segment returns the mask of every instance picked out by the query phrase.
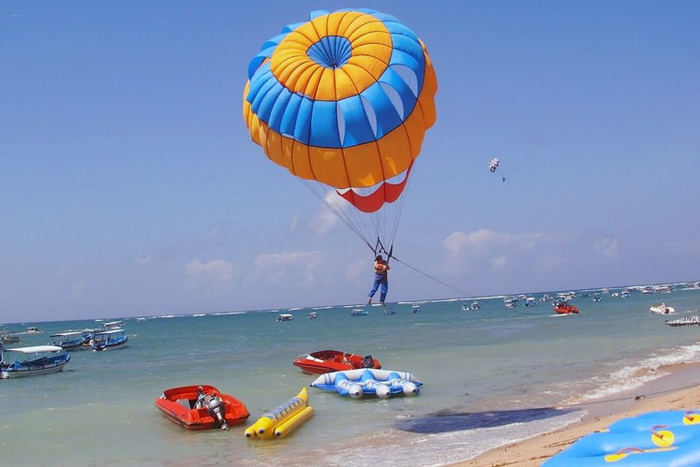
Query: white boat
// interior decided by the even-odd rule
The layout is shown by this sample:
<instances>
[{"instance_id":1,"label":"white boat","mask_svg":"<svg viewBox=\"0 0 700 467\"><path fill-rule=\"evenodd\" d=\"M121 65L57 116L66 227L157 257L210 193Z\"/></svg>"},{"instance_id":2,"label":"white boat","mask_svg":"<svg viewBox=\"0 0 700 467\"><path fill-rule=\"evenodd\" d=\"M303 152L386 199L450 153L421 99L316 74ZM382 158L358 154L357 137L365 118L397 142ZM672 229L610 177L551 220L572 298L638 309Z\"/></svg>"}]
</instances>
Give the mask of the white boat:
<instances>
[{"instance_id":1,"label":"white boat","mask_svg":"<svg viewBox=\"0 0 700 467\"><path fill-rule=\"evenodd\" d=\"M290 321L294 319L294 315L293 314L289 314L283 313L282 314L278 314L276 318L276 321L280 322L281 321Z\"/></svg>"},{"instance_id":2,"label":"white boat","mask_svg":"<svg viewBox=\"0 0 700 467\"><path fill-rule=\"evenodd\" d=\"M675 309L673 307L669 306L664 303L659 303L652 305L650 308L650 312L653 314L670 314L675 313Z\"/></svg>"},{"instance_id":3,"label":"white boat","mask_svg":"<svg viewBox=\"0 0 700 467\"><path fill-rule=\"evenodd\" d=\"M620 296L622 299L626 299L630 298L630 291L625 289L621 291Z\"/></svg>"},{"instance_id":4,"label":"white boat","mask_svg":"<svg viewBox=\"0 0 700 467\"><path fill-rule=\"evenodd\" d=\"M413 305L412 306L411 313L415 314L420 313L421 309L419 305L415 304Z\"/></svg>"},{"instance_id":5,"label":"white boat","mask_svg":"<svg viewBox=\"0 0 700 467\"><path fill-rule=\"evenodd\" d=\"M87 347L92 337L92 331L64 331L51 335L53 345L59 346L65 350L74 350L87 348Z\"/></svg>"},{"instance_id":6,"label":"white boat","mask_svg":"<svg viewBox=\"0 0 700 467\"><path fill-rule=\"evenodd\" d=\"M0 343L0 379L5 379L53 373L61 371L70 360L70 355L58 346L46 345L5 349L2 343Z\"/></svg>"},{"instance_id":7,"label":"white boat","mask_svg":"<svg viewBox=\"0 0 700 467\"><path fill-rule=\"evenodd\" d=\"M26 334L32 334L39 333L43 333L43 331L38 327L27 327L25 331Z\"/></svg>"},{"instance_id":8,"label":"white boat","mask_svg":"<svg viewBox=\"0 0 700 467\"><path fill-rule=\"evenodd\" d=\"M312 320L317 318L317 313L315 312L311 312L307 315L307 319Z\"/></svg>"},{"instance_id":9,"label":"white boat","mask_svg":"<svg viewBox=\"0 0 700 467\"><path fill-rule=\"evenodd\" d=\"M528 297L525 299L524 306L528 307L532 306L536 306L536 299L533 297Z\"/></svg>"},{"instance_id":10,"label":"white boat","mask_svg":"<svg viewBox=\"0 0 700 467\"><path fill-rule=\"evenodd\" d=\"M100 331L104 331L116 329L121 329L123 325L123 323L120 319L119 321L106 322L102 323L101 327L99 329Z\"/></svg>"},{"instance_id":11,"label":"white boat","mask_svg":"<svg viewBox=\"0 0 700 467\"><path fill-rule=\"evenodd\" d=\"M355 308L351 310L351 316L364 316L368 315L368 312L362 308Z\"/></svg>"},{"instance_id":12,"label":"white boat","mask_svg":"<svg viewBox=\"0 0 700 467\"><path fill-rule=\"evenodd\" d=\"M109 329L111 330L99 331L95 331L92 340L92 347L93 351L102 351L119 349L127 346L128 338L125 333L125 329Z\"/></svg>"}]
</instances>

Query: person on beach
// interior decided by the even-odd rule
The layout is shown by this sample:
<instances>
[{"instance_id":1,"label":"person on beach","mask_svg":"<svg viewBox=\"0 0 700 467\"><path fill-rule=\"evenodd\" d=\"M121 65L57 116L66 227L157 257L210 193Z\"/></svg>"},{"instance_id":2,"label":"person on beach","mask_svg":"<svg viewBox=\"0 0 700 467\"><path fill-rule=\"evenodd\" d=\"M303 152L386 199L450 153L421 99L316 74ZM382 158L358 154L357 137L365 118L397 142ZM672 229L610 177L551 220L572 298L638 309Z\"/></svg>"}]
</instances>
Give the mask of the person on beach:
<instances>
[{"instance_id":1,"label":"person on beach","mask_svg":"<svg viewBox=\"0 0 700 467\"><path fill-rule=\"evenodd\" d=\"M375 273L373 286L368 295L368 304L372 304L372 299L379 288L381 287L380 294L380 301L381 305L385 306L385 300L388 290L388 271L390 267L387 262L383 259L382 255L377 255L374 262L374 271Z\"/></svg>"}]
</instances>

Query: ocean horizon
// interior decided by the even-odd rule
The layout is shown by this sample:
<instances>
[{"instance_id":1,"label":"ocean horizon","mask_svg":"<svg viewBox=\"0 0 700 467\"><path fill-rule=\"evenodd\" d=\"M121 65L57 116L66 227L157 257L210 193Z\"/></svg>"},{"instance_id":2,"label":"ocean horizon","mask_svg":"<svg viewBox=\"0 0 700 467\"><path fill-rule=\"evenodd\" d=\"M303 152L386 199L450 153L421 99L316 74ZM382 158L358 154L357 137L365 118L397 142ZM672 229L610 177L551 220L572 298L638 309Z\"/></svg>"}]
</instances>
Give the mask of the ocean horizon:
<instances>
[{"instance_id":1,"label":"ocean horizon","mask_svg":"<svg viewBox=\"0 0 700 467\"><path fill-rule=\"evenodd\" d=\"M42 328L43 334L24 334L21 342L6 347L46 344L54 332L100 326L100 321L121 319L129 337L129 347L111 352L74 351L69 364L62 373L0 381L0 399L5 407L0 424L0 445L4 465L89 467L117 462L136 467L232 465L249 466L279 465L384 466L438 466L468 459L490 449L573 423L585 414L585 403L629 391L663 375L658 369L669 364L696 361L700 355L697 326L669 327L663 321L700 313L700 286L669 284L670 293L641 293L647 285L634 287L628 300L619 296L620 288L572 290L579 315L557 315L550 302L560 291L524 295L535 297L536 306L505 308L505 295L398 302L390 305L395 314L385 314L381 306L367 307L367 316L350 316L351 305L205 313L167 314L5 324L2 328L20 332L30 325ZM337 349L378 358L384 369L409 372L424 383L420 394L413 397L369 398L355 400L309 387L315 376L303 373L291 364L295 356L325 349ZM188 432L165 418L153 403L165 389L192 384L211 384L241 400L251 413L249 421L225 431ZM287 438L268 441L244 438L243 431L264 413L297 394L305 386L316 415ZM653 315L648 307L662 301L676 309L674 315ZM276 322L276 313L293 313L293 321ZM480 309L464 311L461 306L479 300ZM313 310L318 318L306 319Z\"/></svg>"}]
</instances>

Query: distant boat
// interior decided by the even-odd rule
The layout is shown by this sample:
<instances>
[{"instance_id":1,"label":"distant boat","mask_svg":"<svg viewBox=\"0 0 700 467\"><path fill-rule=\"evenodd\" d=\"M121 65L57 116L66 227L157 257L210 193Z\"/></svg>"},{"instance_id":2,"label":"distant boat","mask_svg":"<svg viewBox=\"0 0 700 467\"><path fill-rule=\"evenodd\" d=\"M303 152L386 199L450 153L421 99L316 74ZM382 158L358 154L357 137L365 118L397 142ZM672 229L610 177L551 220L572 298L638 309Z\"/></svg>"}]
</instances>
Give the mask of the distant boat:
<instances>
[{"instance_id":1,"label":"distant boat","mask_svg":"<svg viewBox=\"0 0 700 467\"><path fill-rule=\"evenodd\" d=\"M559 314L578 314L579 312L578 308L565 302L557 302L553 307L554 311Z\"/></svg>"},{"instance_id":2,"label":"distant boat","mask_svg":"<svg viewBox=\"0 0 700 467\"><path fill-rule=\"evenodd\" d=\"M470 304L466 303L466 302L462 304L462 309L463 311L476 310L480 309L480 304L477 302L479 301L475 301Z\"/></svg>"},{"instance_id":3,"label":"distant boat","mask_svg":"<svg viewBox=\"0 0 700 467\"><path fill-rule=\"evenodd\" d=\"M601 301L601 294L599 293L594 293L592 299L594 302L598 302Z\"/></svg>"},{"instance_id":4,"label":"distant boat","mask_svg":"<svg viewBox=\"0 0 700 467\"><path fill-rule=\"evenodd\" d=\"M368 312L362 308L355 308L351 310L351 316L364 316L368 315Z\"/></svg>"},{"instance_id":5,"label":"distant boat","mask_svg":"<svg viewBox=\"0 0 700 467\"><path fill-rule=\"evenodd\" d=\"M673 307L669 306L664 303L659 303L652 305L649 310L653 314L670 314L675 313L675 309Z\"/></svg>"},{"instance_id":6,"label":"distant boat","mask_svg":"<svg viewBox=\"0 0 700 467\"><path fill-rule=\"evenodd\" d=\"M528 307L537 305L536 304L536 299L533 297L528 297L525 299L524 306Z\"/></svg>"},{"instance_id":7,"label":"distant boat","mask_svg":"<svg viewBox=\"0 0 700 467\"><path fill-rule=\"evenodd\" d=\"M620 296L622 299L626 299L630 298L630 291L628 290L622 290L620 294Z\"/></svg>"},{"instance_id":8,"label":"distant boat","mask_svg":"<svg viewBox=\"0 0 700 467\"><path fill-rule=\"evenodd\" d=\"M0 331L0 343L12 344L17 343L18 343L22 340L22 336L16 333L8 331Z\"/></svg>"},{"instance_id":9,"label":"distant boat","mask_svg":"<svg viewBox=\"0 0 700 467\"><path fill-rule=\"evenodd\" d=\"M412 306L411 313L414 314L420 313L421 309L421 308L419 305L415 304L413 305Z\"/></svg>"},{"instance_id":10,"label":"distant boat","mask_svg":"<svg viewBox=\"0 0 700 467\"><path fill-rule=\"evenodd\" d=\"M92 347L93 351L101 351L114 350L125 347L127 346L128 338L125 334L125 329L111 329L110 330L100 331L95 331L92 340Z\"/></svg>"},{"instance_id":11,"label":"distant boat","mask_svg":"<svg viewBox=\"0 0 700 467\"><path fill-rule=\"evenodd\" d=\"M47 345L36 346L5 349L2 343L0 343L0 379L13 378L46 374L60 372L70 360L70 355L59 346Z\"/></svg>"},{"instance_id":12,"label":"distant boat","mask_svg":"<svg viewBox=\"0 0 700 467\"><path fill-rule=\"evenodd\" d=\"M673 320L667 320L664 324L671 326L677 326L696 325L700 325L700 316L694 315L696 316L687 316L679 319Z\"/></svg>"},{"instance_id":13,"label":"distant boat","mask_svg":"<svg viewBox=\"0 0 700 467\"><path fill-rule=\"evenodd\" d=\"M290 321L294 319L294 315L292 314L288 314L282 313L284 314L278 314L276 318L276 321L280 322L281 321Z\"/></svg>"},{"instance_id":14,"label":"distant boat","mask_svg":"<svg viewBox=\"0 0 700 467\"><path fill-rule=\"evenodd\" d=\"M51 335L52 340L54 345L58 346L66 350L76 350L86 348L86 344L89 343L92 334L84 331L64 331Z\"/></svg>"},{"instance_id":15,"label":"distant boat","mask_svg":"<svg viewBox=\"0 0 700 467\"><path fill-rule=\"evenodd\" d=\"M315 312L311 312L307 315L307 319L312 320L317 318L317 313Z\"/></svg>"},{"instance_id":16,"label":"distant boat","mask_svg":"<svg viewBox=\"0 0 700 467\"><path fill-rule=\"evenodd\" d=\"M44 332L38 327L27 327L25 331L25 333L29 334L42 333Z\"/></svg>"}]
</instances>

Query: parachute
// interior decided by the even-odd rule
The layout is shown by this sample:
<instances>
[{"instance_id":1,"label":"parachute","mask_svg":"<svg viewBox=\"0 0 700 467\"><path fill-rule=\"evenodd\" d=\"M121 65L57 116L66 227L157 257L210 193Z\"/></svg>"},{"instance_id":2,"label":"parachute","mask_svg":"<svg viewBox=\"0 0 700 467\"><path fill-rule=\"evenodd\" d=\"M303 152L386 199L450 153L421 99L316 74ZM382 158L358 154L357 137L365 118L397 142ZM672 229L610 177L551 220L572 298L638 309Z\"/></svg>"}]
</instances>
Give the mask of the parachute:
<instances>
[{"instance_id":1,"label":"parachute","mask_svg":"<svg viewBox=\"0 0 700 467\"><path fill-rule=\"evenodd\" d=\"M323 10L311 12L309 22L288 24L280 34L266 41L249 63L248 78L244 91L243 115L253 141L260 146L271 161L287 169L311 188L325 204L376 252L390 247L396 234L408 180L415 160L420 153L425 132L434 124L436 117L434 98L437 91L437 79L425 46L412 31L392 16L368 9L343 9L330 12ZM393 220L387 215L390 207L394 208Z\"/></svg>"},{"instance_id":2,"label":"parachute","mask_svg":"<svg viewBox=\"0 0 700 467\"><path fill-rule=\"evenodd\" d=\"M498 167L500 162L498 158L495 158L490 161L488 166L491 173L495 173Z\"/></svg>"}]
</instances>

